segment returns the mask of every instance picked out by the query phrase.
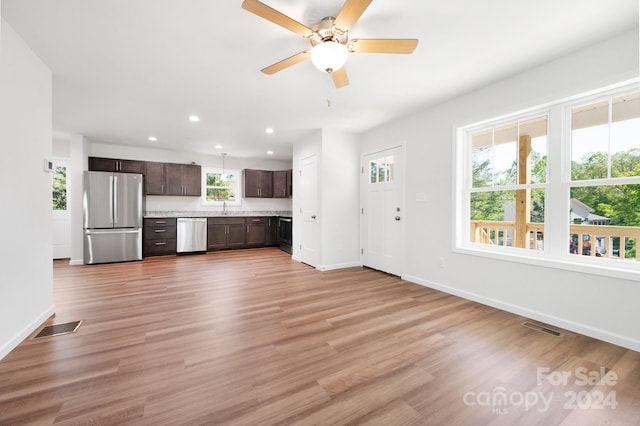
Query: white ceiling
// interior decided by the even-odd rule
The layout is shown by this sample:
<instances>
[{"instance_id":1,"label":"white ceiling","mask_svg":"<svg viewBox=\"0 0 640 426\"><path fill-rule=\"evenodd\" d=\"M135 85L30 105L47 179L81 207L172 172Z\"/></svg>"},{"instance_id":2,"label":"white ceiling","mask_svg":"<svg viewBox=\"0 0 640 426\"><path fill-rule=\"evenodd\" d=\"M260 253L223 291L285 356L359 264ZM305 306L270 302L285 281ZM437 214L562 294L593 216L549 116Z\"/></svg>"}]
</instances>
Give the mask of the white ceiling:
<instances>
[{"instance_id":1,"label":"white ceiling","mask_svg":"<svg viewBox=\"0 0 640 426\"><path fill-rule=\"evenodd\" d=\"M269 77L258 70L309 47L308 40L241 9L241 0L1 0L2 16L53 71L53 121L55 137L62 138L80 133L95 141L213 154L221 152L213 147L220 143L231 157L265 157L268 149L275 151L274 159L291 159L291 144L318 128L338 128L358 133L392 119L416 111L638 26L638 0L409 0L374 0L350 33L351 38L419 38L419 44L413 55L351 54L346 65L351 84L343 89L334 89L330 76L317 71L308 60ZM263 0L266 4L309 26L341 9L343 0ZM186 121L189 114L198 114L203 121L195 124ZM263 131L268 125L277 131L271 136ZM146 138L152 134L160 140L152 144Z\"/></svg>"}]
</instances>

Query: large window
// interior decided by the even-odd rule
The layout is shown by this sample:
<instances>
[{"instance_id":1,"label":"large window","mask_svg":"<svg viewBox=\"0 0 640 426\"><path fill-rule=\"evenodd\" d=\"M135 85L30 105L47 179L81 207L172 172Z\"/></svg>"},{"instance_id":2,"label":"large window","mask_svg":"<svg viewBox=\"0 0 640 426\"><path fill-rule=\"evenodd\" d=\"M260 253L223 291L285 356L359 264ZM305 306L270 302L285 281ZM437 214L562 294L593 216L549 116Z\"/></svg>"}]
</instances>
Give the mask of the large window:
<instances>
[{"instance_id":1,"label":"large window","mask_svg":"<svg viewBox=\"0 0 640 426\"><path fill-rule=\"evenodd\" d=\"M542 250L544 246L544 216L547 147L547 118L545 114L531 118L504 123L494 127L483 128L469 133L471 157L471 187L469 191L469 213L471 228L471 241L482 244L517 247Z\"/></svg>"},{"instance_id":2,"label":"large window","mask_svg":"<svg viewBox=\"0 0 640 426\"><path fill-rule=\"evenodd\" d=\"M203 170L203 200L203 204L208 205L240 205L240 199L239 190L240 186L239 177L239 172L236 170L228 170L224 171L220 169L207 169Z\"/></svg>"},{"instance_id":3,"label":"large window","mask_svg":"<svg viewBox=\"0 0 640 426\"><path fill-rule=\"evenodd\" d=\"M570 231L570 251L574 254L621 259L640 260L638 245L640 238L640 124L640 92L633 92L617 95L612 95L580 104L571 108L571 133L570 137L571 157L570 213L573 225Z\"/></svg>"},{"instance_id":4,"label":"large window","mask_svg":"<svg viewBox=\"0 0 640 426\"><path fill-rule=\"evenodd\" d=\"M590 96L556 103L530 112L458 128L457 155L457 203L456 248L494 257L508 256L513 259L537 263L546 258L555 264L586 265L598 273L614 270L640 272L640 253L638 249L640 238L640 92L636 84Z\"/></svg>"}]
</instances>

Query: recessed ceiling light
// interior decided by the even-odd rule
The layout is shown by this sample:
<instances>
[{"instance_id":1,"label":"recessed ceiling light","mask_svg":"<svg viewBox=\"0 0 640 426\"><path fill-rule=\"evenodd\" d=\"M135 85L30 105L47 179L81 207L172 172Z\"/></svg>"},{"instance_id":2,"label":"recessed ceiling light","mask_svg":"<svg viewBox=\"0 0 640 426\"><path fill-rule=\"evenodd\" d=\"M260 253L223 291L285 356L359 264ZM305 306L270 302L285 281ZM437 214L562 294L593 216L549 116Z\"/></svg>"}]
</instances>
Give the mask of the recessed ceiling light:
<instances>
[{"instance_id":1,"label":"recessed ceiling light","mask_svg":"<svg viewBox=\"0 0 640 426\"><path fill-rule=\"evenodd\" d=\"M268 155L273 155L274 153L274 152L270 150L268 151L267 152Z\"/></svg>"},{"instance_id":2,"label":"recessed ceiling light","mask_svg":"<svg viewBox=\"0 0 640 426\"><path fill-rule=\"evenodd\" d=\"M158 140L157 137L151 136L149 138L148 136L148 141L152 142L156 142Z\"/></svg>"},{"instance_id":3,"label":"recessed ceiling light","mask_svg":"<svg viewBox=\"0 0 640 426\"><path fill-rule=\"evenodd\" d=\"M272 134L274 133L274 129L272 128L266 128L265 131L267 134Z\"/></svg>"},{"instance_id":4,"label":"recessed ceiling light","mask_svg":"<svg viewBox=\"0 0 640 426\"><path fill-rule=\"evenodd\" d=\"M191 115L188 117L189 121L194 122L199 122L200 120L201 119L197 116L195 115Z\"/></svg>"},{"instance_id":5,"label":"recessed ceiling light","mask_svg":"<svg viewBox=\"0 0 640 426\"><path fill-rule=\"evenodd\" d=\"M223 147L224 146L217 144L219 145L215 145L215 148L218 149L222 149Z\"/></svg>"}]
</instances>

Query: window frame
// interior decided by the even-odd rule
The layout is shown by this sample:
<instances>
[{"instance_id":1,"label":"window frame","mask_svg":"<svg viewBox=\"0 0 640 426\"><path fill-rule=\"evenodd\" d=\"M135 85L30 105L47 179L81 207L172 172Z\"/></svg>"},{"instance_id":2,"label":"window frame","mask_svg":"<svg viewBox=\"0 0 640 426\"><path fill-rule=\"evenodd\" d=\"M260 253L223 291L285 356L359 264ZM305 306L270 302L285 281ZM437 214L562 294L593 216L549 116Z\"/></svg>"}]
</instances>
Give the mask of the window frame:
<instances>
[{"instance_id":1,"label":"window frame","mask_svg":"<svg viewBox=\"0 0 640 426\"><path fill-rule=\"evenodd\" d=\"M640 262L629 262L622 260L597 257L572 255L568 250L566 238L570 233L570 187L576 186L602 185L604 180L571 181L571 111L575 106L640 90L640 81L635 79L620 84L563 99L543 105L464 125L453 124L454 143L453 158L455 195L453 201L454 214L453 239L453 251L459 253L593 274L636 280L640 279ZM471 136L474 132L536 117L547 113L547 173L546 183L517 185L518 188L545 188L544 250L533 250L528 248L504 247L471 242L470 235L471 227L470 194L475 193L472 183L472 155L473 150ZM640 183L640 177L608 178L608 184ZM503 190L516 189L511 186L493 186L491 190Z\"/></svg>"},{"instance_id":2,"label":"window frame","mask_svg":"<svg viewBox=\"0 0 640 426\"><path fill-rule=\"evenodd\" d=\"M207 200L207 175L210 173L221 173L224 171L219 167L202 167L202 185L203 189L201 197L201 204L204 206L221 206L226 205L227 207L232 206L242 206L242 200L241 192L242 186L242 174L240 170L232 169L224 169L225 174L233 173L236 177L235 184L236 201L213 201Z\"/></svg>"}]
</instances>

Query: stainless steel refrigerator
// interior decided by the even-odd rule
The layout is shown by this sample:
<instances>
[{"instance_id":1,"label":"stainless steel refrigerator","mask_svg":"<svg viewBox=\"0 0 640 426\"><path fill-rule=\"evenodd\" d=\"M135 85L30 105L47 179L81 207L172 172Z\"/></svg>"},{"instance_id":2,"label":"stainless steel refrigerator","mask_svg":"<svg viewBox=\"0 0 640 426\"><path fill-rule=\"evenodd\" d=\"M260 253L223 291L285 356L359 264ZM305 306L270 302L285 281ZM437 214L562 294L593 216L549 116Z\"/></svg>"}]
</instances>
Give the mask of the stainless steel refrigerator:
<instances>
[{"instance_id":1,"label":"stainless steel refrigerator","mask_svg":"<svg viewBox=\"0 0 640 426\"><path fill-rule=\"evenodd\" d=\"M90 264L142 260L142 219L144 206L143 189L143 175L139 174L84 171L83 205L84 231L84 264Z\"/></svg>"}]
</instances>

